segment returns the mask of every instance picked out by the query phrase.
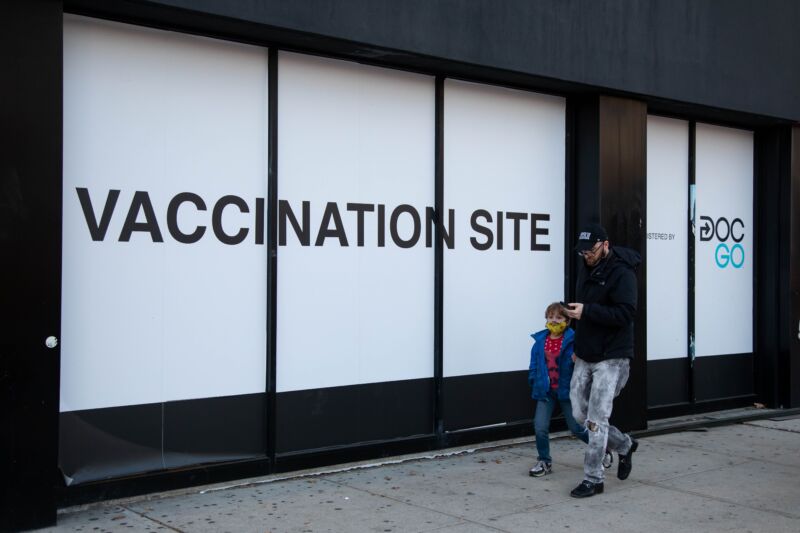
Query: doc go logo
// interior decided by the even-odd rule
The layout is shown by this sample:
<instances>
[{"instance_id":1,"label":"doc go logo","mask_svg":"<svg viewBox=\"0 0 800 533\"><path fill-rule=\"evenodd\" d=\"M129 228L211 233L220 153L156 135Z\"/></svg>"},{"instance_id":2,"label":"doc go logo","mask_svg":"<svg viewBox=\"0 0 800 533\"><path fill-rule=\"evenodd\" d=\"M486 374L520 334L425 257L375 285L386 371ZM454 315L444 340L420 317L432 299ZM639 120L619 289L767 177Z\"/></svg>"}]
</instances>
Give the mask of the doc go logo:
<instances>
[{"instance_id":1,"label":"doc go logo","mask_svg":"<svg viewBox=\"0 0 800 533\"><path fill-rule=\"evenodd\" d=\"M701 222L705 222L700 227L700 241L710 241L715 238L720 242L716 247L714 255L717 266L722 269L727 268L729 264L734 268L741 268L745 261L745 252L741 242L744 237L744 224L741 219L735 218L731 221L724 217L720 217L715 221L712 217L700 216ZM729 240L733 242L729 245Z\"/></svg>"}]
</instances>

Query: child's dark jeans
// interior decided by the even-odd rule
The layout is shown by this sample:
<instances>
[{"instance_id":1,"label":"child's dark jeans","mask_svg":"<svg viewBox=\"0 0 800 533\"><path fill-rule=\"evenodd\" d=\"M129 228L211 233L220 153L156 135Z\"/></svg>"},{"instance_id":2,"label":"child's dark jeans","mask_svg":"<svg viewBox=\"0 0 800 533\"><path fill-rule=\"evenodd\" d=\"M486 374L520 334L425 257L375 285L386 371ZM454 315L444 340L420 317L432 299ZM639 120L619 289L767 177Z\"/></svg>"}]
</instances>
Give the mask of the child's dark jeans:
<instances>
[{"instance_id":1,"label":"child's dark jeans","mask_svg":"<svg viewBox=\"0 0 800 533\"><path fill-rule=\"evenodd\" d=\"M560 405L566 422L569 429L574 435L585 443L588 443L589 438L587 429L578 423L573 416L571 403L569 399L563 400L559 400L557 396L556 391L551 389L548 394L548 401L541 400L537 402L534 419L534 425L538 455L538 460L551 463L549 431L550 423L556 404Z\"/></svg>"}]
</instances>

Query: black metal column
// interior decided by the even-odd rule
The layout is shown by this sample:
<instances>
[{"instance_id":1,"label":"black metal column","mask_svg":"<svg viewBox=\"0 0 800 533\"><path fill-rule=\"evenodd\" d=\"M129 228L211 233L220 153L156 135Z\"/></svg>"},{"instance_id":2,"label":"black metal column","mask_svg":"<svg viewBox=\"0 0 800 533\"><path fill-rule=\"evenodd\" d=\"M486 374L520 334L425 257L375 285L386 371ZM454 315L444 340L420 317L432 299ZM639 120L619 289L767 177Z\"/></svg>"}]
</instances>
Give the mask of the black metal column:
<instances>
[{"instance_id":1,"label":"black metal column","mask_svg":"<svg viewBox=\"0 0 800 533\"><path fill-rule=\"evenodd\" d=\"M0 316L4 317L0 345L0 524L0 530L36 528L54 524L56 519L55 492L57 478L60 350L56 343L60 336L62 167L62 5L60 1L6 0L0 4L0 120L0 276L3 296L0 300Z\"/></svg>"},{"instance_id":2,"label":"black metal column","mask_svg":"<svg viewBox=\"0 0 800 533\"><path fill-rule=\"evenodd\" d=\"M789 376L788 372L781 372L781 366L787 364L788 336L789 323L786 304L790 293L786 273L789 259L788 252L791 245L790 230L788 226L789 196L781 191L789 187L790 141L791 131L787 126L756 129L754 139L754 176L756 228L756 269L754 283L754 311L755 389L759 401L770 407L786 406L786 400L781 400L781 375Z\"/></svg>"},{"instance_id":3,"label":"black metal column","mask_svg":"<svg viewBox=\"0 0 800 533\"><path fill-rule=\"evenodd\" d=\"M688 237L687 241L688 249L687 256L688 260L687 301L687 324L688 330L687 341L688 391L689 395L688 402L693 406L696 401L695 370L695 263L696 249L695 245L696 219L696 122L691 121L689 125L688 168L689 203L688 208Z\"/></svg>"},{"instance_id":4,"label":"black metal column","mask_svg":"<svg viewBox=\"0 0 800 533\"><path fill-rule=\"evenodd\" d=\"M443 353L443 250L442 225L445 219L444 200L444 77L438 76L435 81L435 182L434 205L434 221L435 233L434 252L435 256L434 263L434 384L435 388L434 401L434 430L438 446L445 446L444 413L443 404L444 400Z\"/></svg>"},{"instance_id":5,"label":"black metal column","mask_svg":"<svg viewBox=\"0 0 800 533\"><path fill-rule=\"evenodd\" d=\"M576 212L572 214L578 228L588 222L600 220L608 232L611 244L629 247L641 253L643 261L638 273L638 309L635 328L635 356L632 362L629 381L615 404L612 422L623 430L643 429L647 426L646 369L646 260L646 130L647 108L644 103L624 98L600 96L586 98L576 102L575 179L574 187ZM575 258L570 266L575 269L579 258Z\"/></svg>"},{"instance_id":6,"label":"black metal column","mask_svg":"<svg viewBox=\"0 0 800 533\"><path fill-rule=\"evenodd\" d=\"M638 274L638 306L635 327L635 356L631 363L629 381L615 403L613 422L623 430L640 429L647 427L646 364L647 303L645 282L647 278L646 243L646 215L647 107L645 103L629 99L601 96L599 102L599 178L601 221L606 228L612 243L634 249L642 255L642 262Z\"/></svg>"},{"instance_id":7,"label":"black metal column","mask_svg":"<svg viewBox=\"0 0 800 533\"><path fill-rule=\"evenodd\" d=\"M267 366L267 400L266 404L267 452L270 464L270 471L274 470L276 447L276 369L277 363L276 350L277 328L277 270L278 236L277 224L278 218L278 52L275 48L270 48L268 54L268 154L267 243L268 254L267 271Z\"/></svg>"},{"instance_id":8,"label":"black metal column","mask_svg":"<svg viewBox=\"0 0 800 533\"><path fill-rule=\"evenodd\" d=\"M789 317L787 346L785 364L783 369L788 379L784 390L783 399L786 407L800 407L800 127L794 126L791 131L790 165L788 198L790 203L788 240L783 240L789 247L789 259L788 278L790 290L789 301L786 305Z\"/></svg>"}]
</instances>

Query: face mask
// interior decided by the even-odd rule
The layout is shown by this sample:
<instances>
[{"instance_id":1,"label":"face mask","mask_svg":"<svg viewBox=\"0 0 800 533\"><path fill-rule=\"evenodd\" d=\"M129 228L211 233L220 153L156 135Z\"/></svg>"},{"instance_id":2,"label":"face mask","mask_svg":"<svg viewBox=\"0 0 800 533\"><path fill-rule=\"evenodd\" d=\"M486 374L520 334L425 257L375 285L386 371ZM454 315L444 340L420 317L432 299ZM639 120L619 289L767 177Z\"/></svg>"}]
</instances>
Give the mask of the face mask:
<instances>
[{"instance_id":1,"label":"face mask","mask_svg":"<svg viewBox=\"0 0 800 533\"><path fill-rule=\"evenodd\" d=\"M567 322L547 322L546 327L551 333L555 335L559 335L563 333L567 326Z\"/></svg>"}]
</instances>

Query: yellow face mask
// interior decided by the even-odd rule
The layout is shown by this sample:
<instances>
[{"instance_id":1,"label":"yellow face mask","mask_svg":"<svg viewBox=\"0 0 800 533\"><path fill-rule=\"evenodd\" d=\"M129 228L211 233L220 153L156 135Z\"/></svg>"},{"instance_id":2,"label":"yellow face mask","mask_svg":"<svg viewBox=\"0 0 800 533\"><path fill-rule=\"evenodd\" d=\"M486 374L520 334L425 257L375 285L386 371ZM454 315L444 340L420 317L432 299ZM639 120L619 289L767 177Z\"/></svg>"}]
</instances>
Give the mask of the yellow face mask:
<instances>
[{"instance_id":1,"label":"yellow face mask","mask_svg":"<svg viewBox=\"0 0 800 533\"><path fill-rule=\"evenodd\" d=\"M567 326L567 322L549 322L549 320L546 324L546 328L554 335L559 335L563 333Z\"/></svg>"}]
</instances>

